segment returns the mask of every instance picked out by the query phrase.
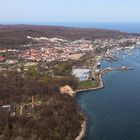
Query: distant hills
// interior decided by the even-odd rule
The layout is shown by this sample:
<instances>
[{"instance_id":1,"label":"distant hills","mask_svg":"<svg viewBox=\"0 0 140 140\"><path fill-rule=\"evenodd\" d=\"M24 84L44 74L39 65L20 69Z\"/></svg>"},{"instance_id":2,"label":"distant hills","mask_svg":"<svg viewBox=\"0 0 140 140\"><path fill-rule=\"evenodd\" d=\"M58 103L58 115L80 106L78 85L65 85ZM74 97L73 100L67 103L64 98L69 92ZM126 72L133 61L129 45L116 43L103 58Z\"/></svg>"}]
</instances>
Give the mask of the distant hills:
<instances>
[{"instance_id":1,"label":"distant hills","mask_svg":"<svg viewBox=\"0 0 140 140\"><path fill-rule=\"evenodd\" d=\"M127 37L131 35L137 35L139 34L134 34L126 33L114 30L99 29L93 28L72 28L66 27L48 26L42 26L24 25L0 25L0 48L1 46L14 45L23 44L27 44L32 41L28 39L27 36L38 37L46 37L51 38L55 37L69 40L84 39L91 39L93 40L99 38L99 39L110 38L118 38Z\"/></svg>"}]
</instances>

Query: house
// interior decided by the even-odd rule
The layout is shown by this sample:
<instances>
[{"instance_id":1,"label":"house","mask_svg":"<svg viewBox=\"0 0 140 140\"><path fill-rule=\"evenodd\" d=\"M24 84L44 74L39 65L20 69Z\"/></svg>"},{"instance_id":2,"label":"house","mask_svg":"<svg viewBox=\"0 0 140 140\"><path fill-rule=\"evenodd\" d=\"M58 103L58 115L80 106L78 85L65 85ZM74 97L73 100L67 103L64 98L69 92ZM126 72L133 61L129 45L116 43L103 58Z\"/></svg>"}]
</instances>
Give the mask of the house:
<instances>
[{"instance_id":1,"label":"house","mask_svg":"<svg viewBox=\"0 0 140 140\"><path fill-rule=\"evenodd\" d=\"M98 70L97 68L95 71L95 74L99 74L100 72L99 68Z\"/></svg>"},{"instance_id":2,"label":"house","mask_svg":"<svg viewBox=\"0 0 140 140\"><path fill-rule=\"evenodd\" d=\"M18 63L18 60L9 59L5 61L7 62L5 63L10 64L14 64Z\"/></svg>"},{"instance_id":3,"label":"house","mask_svg":"<svg viewBox=\"0 0 140 140\"><path fill-rule=\"evenodd\" d=\"M5 62L6 58L2 56L0 56L0 62Z\"/></svg>"},{"instance_id":4,"label":"house","mask_svg":"<svg viewBox=\"0 0 140 140\"><path fill-rule=\"evenodd\" d=\"M14 104L12 105L4 105L0 107L0 111L1 110L4 112L8 112L12 115L14 116L16 112L16 105Z\"/></svg>"}]
</instances>

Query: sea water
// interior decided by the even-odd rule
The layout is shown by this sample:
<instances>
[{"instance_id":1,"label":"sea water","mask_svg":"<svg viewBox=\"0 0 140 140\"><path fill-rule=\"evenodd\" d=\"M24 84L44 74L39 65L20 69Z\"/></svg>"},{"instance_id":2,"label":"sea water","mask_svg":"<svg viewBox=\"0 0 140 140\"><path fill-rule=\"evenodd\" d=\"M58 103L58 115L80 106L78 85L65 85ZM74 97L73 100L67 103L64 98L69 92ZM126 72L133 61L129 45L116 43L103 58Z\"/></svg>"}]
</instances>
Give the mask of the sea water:
<instances>
[{"instance_id":1,"label":"sea water","mask_svg":"<svg viewBox=\"0 0 140 140\"><path fill-rule=\"evenodd\" d=\"M102 90L82 92L76 95L76 99L78 103L87 116L87 125L86 140L140 140L140 49L135 49L132 53L132 55L126 55L122 53L118 54L119 60L120 61L110 62L104 61L100 64L102 68L110 66L111 67L120 67L123 65L134 68L134 70L122 71L117 71L111 72L103 76L103 79L105 86Z\"/></svg>"}]
</instances>

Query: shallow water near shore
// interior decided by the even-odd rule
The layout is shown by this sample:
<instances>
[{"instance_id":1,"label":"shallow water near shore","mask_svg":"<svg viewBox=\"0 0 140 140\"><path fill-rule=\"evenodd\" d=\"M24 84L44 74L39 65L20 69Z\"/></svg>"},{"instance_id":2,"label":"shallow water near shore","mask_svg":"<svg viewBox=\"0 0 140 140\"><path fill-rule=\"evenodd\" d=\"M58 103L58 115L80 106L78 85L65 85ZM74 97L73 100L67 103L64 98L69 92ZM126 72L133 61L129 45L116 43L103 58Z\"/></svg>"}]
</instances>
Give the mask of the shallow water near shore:
<instances>
[{"instance_id":1,"label":"shallow water near shore","mask_svg":"<svg viewBox=\"0 0 140 140\"><path fill-rule=\"evenodd\" d=\"M135 49L132 53L132 55L130 55L118 54L119 58L119 61L112 62L108 62L104 61L101 63L101 67L109 67L107 66L116 67L121 67L123 64L129 67L133 67L135 69L133 70L129 70L124 72L122 71L114 71L107 74L103 76L103 80L106 87L100 90L83 92L81 92L75 96L78 103L82 109L85 113L88 119L87 124L86 140L140 140L140 49Z\"/></svg>"}]
</instances>

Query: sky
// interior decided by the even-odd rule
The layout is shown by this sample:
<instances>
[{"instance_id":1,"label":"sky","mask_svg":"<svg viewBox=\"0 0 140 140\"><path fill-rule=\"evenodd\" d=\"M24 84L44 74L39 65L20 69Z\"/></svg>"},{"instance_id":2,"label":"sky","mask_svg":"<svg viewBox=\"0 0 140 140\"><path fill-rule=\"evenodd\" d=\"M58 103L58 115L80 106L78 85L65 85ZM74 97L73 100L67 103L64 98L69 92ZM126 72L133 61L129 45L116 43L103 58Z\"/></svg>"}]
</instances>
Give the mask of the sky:
<instances>
[{"instance_id":1,"label":"sky","mask_svg":"<svg viewBox=\"0 0 140 140\"><path fill-rule=\"evenodd\" d=\"M117 22L121 22L125 23L132 22L139 22L140 24L140 0L0 0L0 23L15 22L16 23L41 23L68 22L79 22L90 23L102 22L106 23Z\"/></svg>"}]
</instances>

